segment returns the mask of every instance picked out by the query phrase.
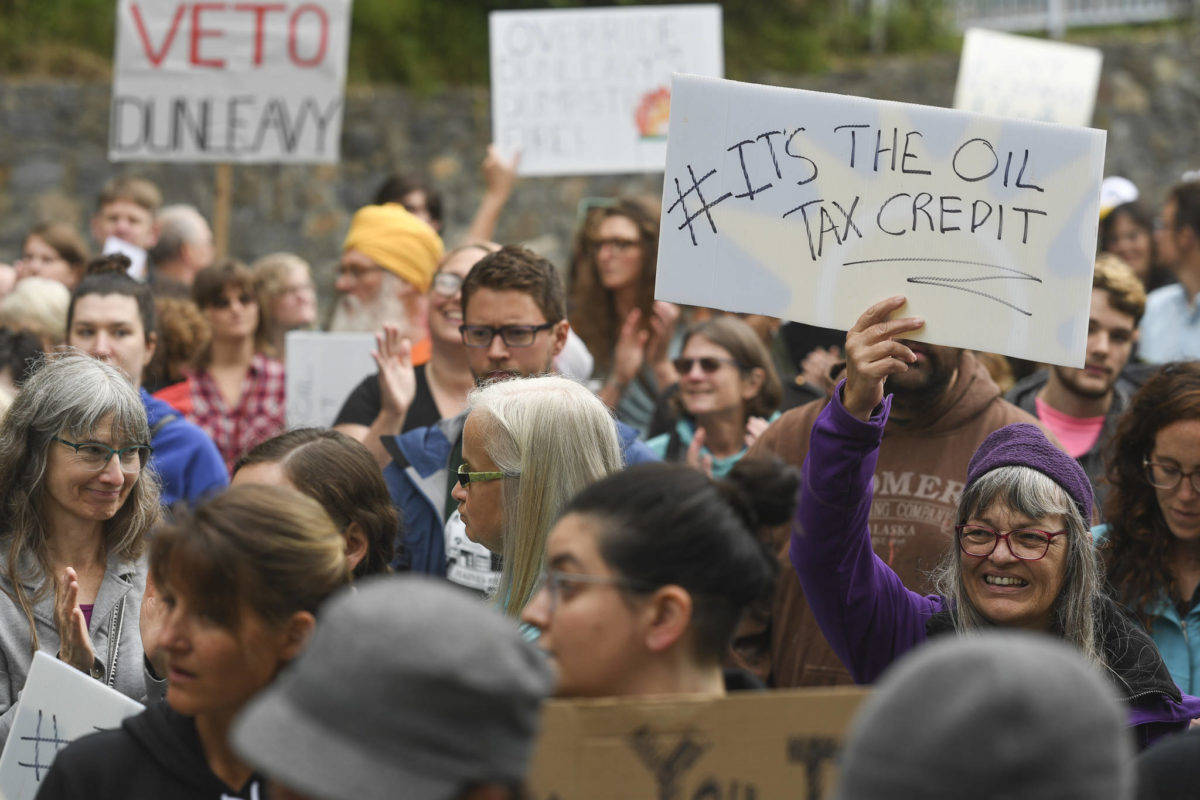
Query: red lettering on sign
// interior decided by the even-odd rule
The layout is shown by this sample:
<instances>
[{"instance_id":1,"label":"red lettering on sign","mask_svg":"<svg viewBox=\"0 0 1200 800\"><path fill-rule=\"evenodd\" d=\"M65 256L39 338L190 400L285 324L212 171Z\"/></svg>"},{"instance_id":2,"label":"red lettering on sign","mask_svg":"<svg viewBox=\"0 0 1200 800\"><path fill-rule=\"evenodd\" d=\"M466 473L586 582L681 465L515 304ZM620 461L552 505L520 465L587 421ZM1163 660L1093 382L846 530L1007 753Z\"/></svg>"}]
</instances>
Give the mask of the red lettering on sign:
<instances>
[{"instance_id":1,"label":"red lettering on sign","mask_svg":"<svg viewBox=\"0 0 1200 800\"><path fill-rule=\"evenodd\" d=\"M265 21L266 14L273 11L286 11L286 5L282 3L239 3L234 7L236 11L252 12L255 16L254 50L253 63L256 67L263 63L263 48Z\"/></svg>"},{"instance_id":2,"label":"red lettering on sign","mask_svg":"<svg viewBox=\"0 0 1200 800\"><path fill-rule=\"evenodd\" d=\"M293 12L289 21L288 47L289 57L297 66L306 67L313 67L319 65L323 60L327 52L329 35L329 20L324 8L312 3L307 3L300 6ZM299 18L307 12L312 12L318 16L320 24L320 41L315 55L307 59L302 58L298 52L297 43L297 31Z\"/></svg>"},{"instance_id":3,"label":"red lettering on sign","mask_svg":"<svg viewBox=\"0 0 1200 800\"><path fill-rule=\"evenodd\" d=\"M201 16L204 11L220 11L226 9L227 3L208 2L206 3L195 3L192 7L192 18L190 44L190 61L192 65L222 69L226 66L225 60L217 58L206 59L201 56L199 52L200 39L208 37L223 37L223 31L219 29L202 29Z\"/></svg>"},{"instance_id":4,"label":"red lettering on sign","mask_svg":"<svg viewBox=\"0 0 1200 800\"><path fill-rule=\"evenodd\" d=\"M178 5L169 29L165 35L160 49L156 52L151 44L140 9L137 3L131 5L131 13L147 57L151 64L156 68L160 66L170 48L186 9L186 4Z\"/></svg>"}]
</instances>

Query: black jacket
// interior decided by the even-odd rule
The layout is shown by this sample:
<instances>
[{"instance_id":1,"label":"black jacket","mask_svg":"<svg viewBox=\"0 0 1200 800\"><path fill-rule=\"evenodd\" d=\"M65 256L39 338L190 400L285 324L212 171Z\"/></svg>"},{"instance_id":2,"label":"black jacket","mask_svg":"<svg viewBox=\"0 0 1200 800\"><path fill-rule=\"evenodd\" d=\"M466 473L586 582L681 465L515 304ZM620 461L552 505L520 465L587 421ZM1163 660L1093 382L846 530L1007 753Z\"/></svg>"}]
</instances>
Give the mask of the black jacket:
<instances>
[{"instance_id":1,"label":"black jacket","mask_svg":"<svg viewBox=\"0 0 1200 800\"><path fill-rule=\"evenodd\" d=\"M1096 496L1096 509L1101 510L1109 488L1105 476L1104 453L1115 432L1119 419L1139 385L1124 372L1113 385L1113 399L1100 434L1092 448L1077 459L1090 479ZM1035 401L1037 395L1048 381L1048 372L1044 370L1034 373L1016 384L1005 396L1006 400L1032 415L1037 416Z\"/></svg>"},{"instance_id":2,"label":"black jacket","mask_svg":"<svg viewBox=\"0 0 1200 800\"><path fill-rule=\"evenodd\" d=\"M57 800L71 798L94 800L161 800L168 798L175 800L258 800L266 795L257 775L236 791L227 786L210 771L192 719L177 713L164 702L149 706L143 713L126 719L118 729L103 731L78 739L60 752L39 788L37 800Z\"/></svg>"}]
</instances>

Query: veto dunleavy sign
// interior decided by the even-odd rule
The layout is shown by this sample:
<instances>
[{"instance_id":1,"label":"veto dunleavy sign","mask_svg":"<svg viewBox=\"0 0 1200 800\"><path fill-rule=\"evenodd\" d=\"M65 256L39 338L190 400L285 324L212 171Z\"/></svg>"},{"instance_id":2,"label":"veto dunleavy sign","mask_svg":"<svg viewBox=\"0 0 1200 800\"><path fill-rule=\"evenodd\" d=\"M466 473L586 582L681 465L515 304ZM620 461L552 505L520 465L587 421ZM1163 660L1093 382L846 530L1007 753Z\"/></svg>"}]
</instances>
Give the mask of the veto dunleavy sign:
<instances>
[{"instance_id":1,"label":"veto dunleavy sign","mask_svg":"<svg viewBox=\"0 0 1200 800\"><path fill-rule=\"evenodd\" d=\"M119 0L109 143L109 159L143 161L292 163L337 161L343 112L351 0L293 0L249 3L189 2L182 0Z\"/></svg>"},{"instance_id":2,"label":"veto dunleavy sign","mask_svg":"<svg viewBox=\"0 0 1200 800\"><path fill-rule=\"evenodd\" d=\"M673 82L673 105L663 197L656 298L675 302L771 316L846 330L872 302L901 293L910 299L904 313L922 316L928 324L915 339L1075 367L1083 366L1106 134L1102 131L983 116L968 112L679 75Z\"/></svg>"}]
</instances>

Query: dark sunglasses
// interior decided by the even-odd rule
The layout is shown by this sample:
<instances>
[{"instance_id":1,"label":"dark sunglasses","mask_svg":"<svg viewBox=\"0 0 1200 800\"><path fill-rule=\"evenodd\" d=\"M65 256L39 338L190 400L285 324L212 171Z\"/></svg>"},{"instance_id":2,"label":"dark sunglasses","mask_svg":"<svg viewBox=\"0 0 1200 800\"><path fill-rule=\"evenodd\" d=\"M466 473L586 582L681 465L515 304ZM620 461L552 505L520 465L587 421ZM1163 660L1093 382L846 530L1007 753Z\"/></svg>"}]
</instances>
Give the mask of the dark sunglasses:
<instances>
[{"instance_id":1,"label":"dark sunglasses","mask_svg":"<svg viewBox=\"0 0 1200 800\"><path fill-rule=\"evenodd\" d=\"M230 307L231 301L227 295L220 295L212 300L209 306L219 309L225 309ZM247 306L256 303L256 299L254 295L247 293L242 293L237 298L242 306Z\"/></svg>"},{"instance_id":2,"label":"dark sunglasses","mask_svg":"<svg viewBox=\"0 0 1200 800\"><path fill-rule=\"evenodd\" d=\"M684 357L677 357L672 362L673 366L680 375L685 375L691 372L694 365L698 363L702 371L707 374L716 373L724 363L741 369L741 365L736 360L711 357L692 358Z\"/></svg>"}]
</instances>

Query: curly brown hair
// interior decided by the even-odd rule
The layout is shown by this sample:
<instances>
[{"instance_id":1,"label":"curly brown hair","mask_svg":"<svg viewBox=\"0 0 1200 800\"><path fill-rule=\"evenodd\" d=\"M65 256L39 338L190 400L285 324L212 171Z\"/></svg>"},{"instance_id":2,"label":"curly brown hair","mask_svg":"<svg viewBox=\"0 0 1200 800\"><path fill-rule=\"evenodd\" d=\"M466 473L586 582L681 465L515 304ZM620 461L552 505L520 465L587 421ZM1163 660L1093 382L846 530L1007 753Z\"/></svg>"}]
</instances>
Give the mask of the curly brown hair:
<instances>
[{"instance_id":1,"label":"curly brown hair","mask_svg":"<svg viewBox=\"0 0 1200 800\"><path fill-rule=\"evenodd\" d=\"M1170 566L1174 539L1160 508L1155 490L1145 476L1144 460L1152 453L1157 433L1163 428L1180 420L1200 419L1200 362L1181 362L1167 365L1146 382L1134 397L1122 417L1107 453L1107 477L1112 487L1105 506L1108 527L1108 537L1101 551L1108 578L1118 600L1132 610L1148 629L1153 621L1147 610L1165 593L1172 600L1179 599Z\"/></svg>"},{"instance_id":2,"label":"curly brown hair","mask_svg":"<svg viewBox=\"0 0 1200 800\"><path fill-rule=\"evenodd\" d=\"M642 260L637 306L642 312L642 319L649 321L652 310L656 270L659 223L657 212L638 200L622 198L609 205L591 209L577 233L572 248L571 285L569 315L571 326L587 346L595 360L597 374L604 375L610 370L620 325L617 319L613 294L601 285L597 272L593 242L601 222L612 217L625 217L638 228L641 246Z\"/></svg>"},{"instance_id":3,"label":"curly brown hair","mask_svg":"<svg viewBox=\"0 0 1200 800\"><path fill-rule=\"evenodd\" d=\"M211 330L207 319L190 299L163 296L155 299L155 312L158 322L157 326L158 342L155 352L143 375L143 384L152 392L184 379L186 375L181 371L181 367L192 363L197 355L206 350L211 339Z\"/></svg>"}]
</instances>

